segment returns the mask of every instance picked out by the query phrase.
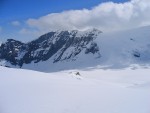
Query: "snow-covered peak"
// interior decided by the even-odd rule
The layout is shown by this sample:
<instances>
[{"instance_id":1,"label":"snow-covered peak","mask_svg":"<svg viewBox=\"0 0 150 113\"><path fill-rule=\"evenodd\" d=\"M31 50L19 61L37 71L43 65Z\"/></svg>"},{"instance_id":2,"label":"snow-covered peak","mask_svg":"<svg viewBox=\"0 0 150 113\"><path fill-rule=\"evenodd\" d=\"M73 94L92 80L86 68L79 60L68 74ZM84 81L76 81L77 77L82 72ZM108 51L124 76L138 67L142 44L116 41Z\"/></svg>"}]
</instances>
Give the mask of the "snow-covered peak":
<instances>
[{"instance_id":1,"label":"snow-covered peak","mask_svg":"<svg viewBox=\"0 0 150 113\"><path fill-rule=\"evenodd\" d=\"M146 65L150 65L150 27L143 27L141 28L123 31L107 33L103 33L96 29L94 29L83 31L74 30L66 31L50 32L42 36L35 40L28 43L24 43L18 42L14 40L9 40L9 42L4 43L0 48L0 57L1 61L6 61L12 65L18 67L30 69L47 72L67 69L82 68L97 66L99 65L103 67L116 68L125 67L129 66L133 64Z\"/></svg>"},{"instance_id":2,"label":"snow-covered peak","mask_svg":"<svg viewBox=\"0 0 150 113\"><path fill-rule=\"evenodd\" d=\"M91 29L86 30L82 31L78 31L77 33L77 37L79 37L90 36L91 35L96 37L103 32L95 28L93 28Z\"/></svg>"},{"instance_id":3,"label":"snow-covered peak","mask_svg":"<svg viewBox=\"0 0 150 113\"><path fill-rule=\"evenodd\" d=\"M1 55L0 54L0 59L10 62L10 64L15 65L21 67L25 65L26 64L36 63L43 62L43 61L46 62L49 60L49 62L54 63L65 61L73 62L74 61L78 59L81 54L84 54L81 56L89 56L89 54L92 54L98 56L96 57L100 56L99 49L98 45L93 41L96 39L97 33L102 33L95 29L91 30L92 31L84 31L84 32L76 30L68 31L60 31L50 32L39 37L39 38L28 43L22 43L18 41L12 39L8 39L6 43L5 43L0 47L0 51Z\"/></svg>"},{"instance_id":4,"label":"snow-covered peak","mask_svg":"<svg viewBox=\"0 0 150 113\"><path fill-rule=\"evenodd\" d=\"M90 33L97 34L102 33L102 31L99 31L101 30L94 28L90 28L92 29L89 29L84 32L88 33L92 34Z\"/></svg>"}]
</instances>

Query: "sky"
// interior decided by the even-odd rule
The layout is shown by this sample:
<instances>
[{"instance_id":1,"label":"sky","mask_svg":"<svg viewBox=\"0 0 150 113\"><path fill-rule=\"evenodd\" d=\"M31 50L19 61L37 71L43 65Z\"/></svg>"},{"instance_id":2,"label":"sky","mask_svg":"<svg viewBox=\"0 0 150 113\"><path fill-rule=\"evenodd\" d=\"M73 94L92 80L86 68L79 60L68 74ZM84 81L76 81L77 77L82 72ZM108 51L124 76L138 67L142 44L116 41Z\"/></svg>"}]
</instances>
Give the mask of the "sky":
<instances>
[{"instance_id":1,"label":"sky","mask_svg":"<svg viewBox=\"0 0 150 113\"><path fill-rule=\"evenodd\" d=\"M0 0L0 41L4 41L9 38L11 38L23 41L29 41L33 39L37 38L41 35L50 31L57 30L73 30L71 29L86 30L92 28L96 28L101 30L105 32L111 31L113 26L114 30L127 29L147 25L149 25L150 21L150 15L149 17L150 7L150 0Z\"/></svg>"},{"instance_id":2,"label":"sky","mask_svg":"<svg viewBox=\"0 0 150 113\"><path fill-rule=\"evenodd\" d=\"M108 2L110 0L0 0L0 12L3 19L1 19L2 22L9 21L7 20L25 19L33 17L35 18L41 16L45 15L49 13L56 13L61 12L65 10L71 10L87 8L92 8L92 7L104 2ZM113 0L113 2L118 2L116 3L128 1L126 0Z\"/></svg>"}]
</instances>

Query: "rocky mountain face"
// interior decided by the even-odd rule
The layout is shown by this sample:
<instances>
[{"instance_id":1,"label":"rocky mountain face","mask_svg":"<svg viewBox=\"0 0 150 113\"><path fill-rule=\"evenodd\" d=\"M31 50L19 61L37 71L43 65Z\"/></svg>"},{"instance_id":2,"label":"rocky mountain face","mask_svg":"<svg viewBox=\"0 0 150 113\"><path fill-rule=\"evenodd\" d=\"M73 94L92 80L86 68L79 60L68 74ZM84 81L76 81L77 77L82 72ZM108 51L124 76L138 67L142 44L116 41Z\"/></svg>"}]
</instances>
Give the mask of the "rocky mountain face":
<instances>
[{"instance_id":1,"label":"rocky mountain face","mask_svg":"<svg viewBox=\"0 0 150 113\"><path fill-rule=\"evenodd\" d=\"M102 67L110 69L111 68L123 68L131 66L135 64L138 65L150 65L150 26L146 26L148 27L144 27L128 30L113 32L107 32L103 33L96 29L85 31L79 31L75 30L69 31L62 31L50 32L41 36L37 39L27 43L23 43L17 40L9 39L4 43L0 44L0 65L18 68L28 69L45 72L51 72L60 70L77 69L81 69L97 67Z\"/></svg>"},{"instance_id":2,"label":"rocky mountain face","mask_svg":"<svg viewBox=\"0 0 150 113\"><path fill-rule=\"evenodd\" d=\"M75 30L69 31L64 31L50 32L39 37L39 38L28 43L23 43L19 41L11 39L8 39L7 42L1 44L0 49L0 61L2 61L4 60L8 62L12 65L21 67L25 64L29 64L32 62L37 63L43 61L47 61L48 59L52 59L51 61L54 63L67 60L74 61L79 57L77 57L81 52L85 54L85 55L92 54L97 54L100 58L100 51L99 47L95 41L94 41L101 32L102 34L102 32L96 29L92 29L92 30L85 31L83 32Z\"/></svg>"}]
</instances>

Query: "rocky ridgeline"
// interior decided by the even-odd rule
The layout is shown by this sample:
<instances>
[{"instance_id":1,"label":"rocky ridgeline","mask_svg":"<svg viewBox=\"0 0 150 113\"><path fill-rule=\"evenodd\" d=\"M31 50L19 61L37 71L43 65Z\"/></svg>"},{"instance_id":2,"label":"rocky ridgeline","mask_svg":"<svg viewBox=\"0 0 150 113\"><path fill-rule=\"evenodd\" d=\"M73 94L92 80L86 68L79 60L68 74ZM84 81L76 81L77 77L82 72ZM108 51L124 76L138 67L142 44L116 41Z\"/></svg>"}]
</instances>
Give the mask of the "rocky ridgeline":
<instances>
[{"instance_id":1,"label":"rocky ridgeline","mask_svg":"<svg viewBox=\"0 0 150 113\"><path fill-rule=\"evenodd\" d=\"M39 37L39 38L28 43L23 43L19 41L13 39L9 39L4 43L1 44L0 49L0 59L1 61L4 60L8 62L13 65L22 67L23 64L28 64L32 62L37 63L41 61L47 61L48 59L52 59L52 62L55 63L61 61L68 60L72 60L70 61L76 60L77 56L81 53L87 54L91 53L92 54L99 54L100 57L100 55L99 48L96 42L94 42L94 41L101 32L102 31L100 31L96 29L92 29L92 30L85 31L83 32L75 30L69 31L64 31L50 32Z\"/></svg>"}]
</instances>

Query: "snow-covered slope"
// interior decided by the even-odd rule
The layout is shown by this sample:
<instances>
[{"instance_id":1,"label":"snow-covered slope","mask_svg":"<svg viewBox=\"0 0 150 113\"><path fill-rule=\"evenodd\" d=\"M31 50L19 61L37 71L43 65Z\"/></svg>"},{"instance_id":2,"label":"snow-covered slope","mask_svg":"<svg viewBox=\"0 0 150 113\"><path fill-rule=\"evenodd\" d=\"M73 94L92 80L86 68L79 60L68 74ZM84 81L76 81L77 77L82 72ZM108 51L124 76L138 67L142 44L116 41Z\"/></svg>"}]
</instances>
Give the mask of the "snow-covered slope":
<instances>
[{"instance_id":1,"label":"snow-covered slope","mask_svg":"<svg viewBox=\"0 0 150 113\"><path fill-rule=\"evenodd\" d=\"M51 32L42 36L38 39L28 43L29 44L24 44L18 41L10 40L1 46L0 53L0 57L1 59L0 64L3 65L13 67L36 70L38 71L49 72L62 70L82 68L95 67L100 66L98 67L117 68L123 68L128 67L133 64L146 65L150 65L150 26L146 26L148 27L143 27L135 29L128 30L108 33L103 33L98 30L94 29L82 32L76 30L70 31L65 31Z\"/></svg>"},{"instance_id":2,"label":"snow-covered slope","mask_svg":"<svg viewBox=\"0 0 150 113\"><path fill-rule=\"evenodd\" d=\"M133 29L125 31L122 31L110 33L105 33L101 34L100 39L96 39L97 44L100 46L100 50L101 56L102 54L101 61L105 64L116 65L117 67L118 63L120 65L141 64L149 64L150 62L150 26L146 26L148 27L137 28L139 29Z\"/></svg>"},{"instance_id":3,"label":"snow-covered slope","mask_svg":"<svg viewBox=\"0 0 150 113\"><path fill-rule=\"evenodd\" d=\"M134 70L130 69L120 70L99 70L95 69L93 70L72 70L54 73L44 73L25 70L0 67L0 113L150 113L150 79L149 75L150 71L149 69L138 69ZM80 73L77 75L77 71Z\"/></svg>"},{"instance_id":4,"label":"snow-covered slope","mask_svg":"<svg viewBox=\"0 0 150 113\"><path fill-rule=\"evenodd\" d=\"M8 39L6 43L3 43L0 47L0 64L5 66L25 68L26 63L29 70L30 69L36 69L36 67L34 67L34 64L37 65L41 63L42 62L49 64L53 64L64 61L67 62L71 62L75 61L80 58L78 57L79 55L84 53L86 57L90 55L88 54L92 54L92 56L100 57L99 49L98 45L94 42L98 35L102 33L102 32L96 29L90 29L92 30L82 31L73 30L71 31L60 31L50 32L40 37L39 38L28 43L24 43L12 39ZM46 66L39 65L39 71L42 71L42 67L43 68L50 70L49 66L50 67L54 67L51 65L44 65ZM33 67L34 68L31 68L29 67Z\"/></svg>"}]
</instances>

